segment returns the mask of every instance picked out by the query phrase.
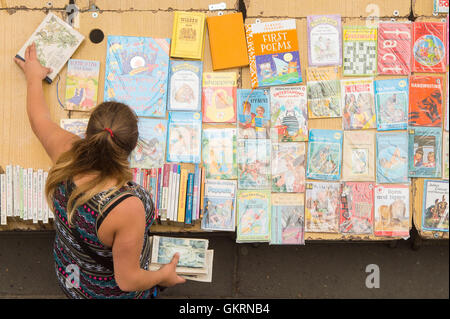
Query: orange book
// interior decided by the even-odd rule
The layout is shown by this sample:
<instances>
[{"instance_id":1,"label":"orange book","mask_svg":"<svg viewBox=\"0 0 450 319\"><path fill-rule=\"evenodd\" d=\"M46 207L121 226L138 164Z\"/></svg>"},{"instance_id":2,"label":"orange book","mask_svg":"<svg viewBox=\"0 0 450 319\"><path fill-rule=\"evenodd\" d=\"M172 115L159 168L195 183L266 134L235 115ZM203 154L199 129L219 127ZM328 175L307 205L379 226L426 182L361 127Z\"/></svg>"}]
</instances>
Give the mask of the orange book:
<instances>
[{"instance_id":1,"label":"orange book","mask_svg":"<svg viewBox=\"0 0 450 319\"><path fill-rule=\"evenodd\" d=\"M249 62L242 13L238 12L239 13L225 14L227 15L207 17L207 22L211 55L212 60L213 70L218 70L249 65Z\"/></svg>"}]
</instances>

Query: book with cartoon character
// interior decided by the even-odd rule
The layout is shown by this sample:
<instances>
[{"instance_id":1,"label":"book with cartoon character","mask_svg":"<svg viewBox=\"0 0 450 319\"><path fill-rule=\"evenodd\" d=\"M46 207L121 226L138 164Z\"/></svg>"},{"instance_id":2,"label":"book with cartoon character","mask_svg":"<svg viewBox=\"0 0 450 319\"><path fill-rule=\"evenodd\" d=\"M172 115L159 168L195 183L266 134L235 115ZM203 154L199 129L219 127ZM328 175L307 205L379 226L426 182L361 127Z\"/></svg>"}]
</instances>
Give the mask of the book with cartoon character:
<instances>
[{"instance_id":1,"label":"book with cartoon character","mask_svg":"<svg viewBox=\"0 0 450 319\"><path fill-rule=\"evenodd\" d=\"M269 140L245 139L243 140L238 140L237 144L238 160L238 185L239 189L270 189L271 185L271 169L270 165L271 153L271 144Z\"/></svg>"},{"instance_id":2,"label":"book with cartoon character","mask_svg":"<svg viewBox=\"0 0 450 319\"><path fill-rule=\"evenodd\" d=\"M409 126L426 126L441 127L442 123L443 91L443 76L437 76L411 75L410 80Z\"/></svg>"},{"instance_id":3,"label":"book with cartoon character","mask_svg":"<svg viewBox=\"0 0 450 319\"><path fill-rule=\"evenodd\" d=\"M305 218L306 223L305 230L307 232L313 232L336 233L338 232L340 195L340 182L334 182L329 183L325 182L309 182L306 186Z\"/></svg>"},{"instance_id":4,"label":"book with cartoon character","mask_svg":"<svg viewBox=\"0 0 450 319\"><path fill-rule=\"evenodd\" d=\"M237 76L235 72L205 72L203 75L202 100L202 104L203 122L208 123L236 123L236 100L237 80Z\"/></svg>"},{"instance_id":5,"label":"book with cartoon character","mask_svg":"<svg viewBox=\"0 0 450 319\"><path fill-rule=\"evenodd\" d=\"M268 90L257 89L253 90L247 89L237 89L237 109L238 117L237 121L238 131L238 139L270 139L270 115L269 92Z\"/></svg>"},{"instance_id":6,"label":"book with cartoon character","mask_svg":"<svg viewBox=\"0 0 450 319\"><path fill-rule=\"evenodd\" d=\"M271 195L270 191L265 191L261 190L257 191L245 190L238 190L237 203L237 236L236 240L238 243L249 242L269 242L271 233Z\"/></svg>"},{"instance_id":7,"label":"book with cartoon character","mask_svg":"<svg viewBox=\"0 0 450 319\"><path fill-rule=\"evenodd\" d=\"M441 170L442 138L442 131L440 127L411 127L408 129L409 137L409 163L408 167L409 177L425 177L436 178L441 177Z\"/></svg>"},{"instance_id":8,"label":"book with cartoon character","mask_svg":"<svg viewBox=\"0 0 450 319\"><path fill-rule=\"evenodd\" d=\"M338 67L324 67L320 68L307 68L307 86L308 112L309 118L318 118L341 117L341 84L338 75Z\"/></svg>"},{"instance_id":9,"label":"book with cartoon character","mask_svg":"<svg viewBox=\"0 0 450 319\"><path fill-rule=\"evenodd\" d=\"M298 142L300 143L272 143L272 192L304 193L305 189L305 176L306 164L305 143Z\"/></svg>"},{"instance_id":10,"label":"book with cartoon character","mask_svg":"<svg viewBox=\"0 0 450 319\"><path fill-rule=\"evenodd\" d=\"M342 179L346 181L375 181L375 132L366 130L353 130L351 131L344 131L343 152L342 175Z\"/></svg>"},{"instance_id":11,"label":"book with cartoon character","mask_svg":"<svg viewBox=\"0 0 450 319\"><path fill-rule=\"evenodd\" d=\"M206 179L237 179L236 133L236 128L204 128L202 136L202 155L203 165L206 170Z\"/></svg>"},{"instance_id":12,"label":"book with cartoon character","mask_svg":"<svg viewBox=\"0 0 450 319\"><path fill-rule=\"evenodd\" d=\"M415 72L440 73L445 73L446 69L446 22L421 22L417 21L413 23L413 64L412 71Z\"/></svg>"},{"instance_id":13,"label":"book with cartoon character","mask_svg":"<svg viewBox=\"0 0 450 319\"><path fill-rule=\"evenodd\" d=\"M99 61L95 61L70 59L68 63L66 79L65 106L67 110L89 111L97 105L97 101L98 83L100 63Z\"/></svg>"},{"instance_id":14,"label":"book with cartoon character","mask_svg":"<svg viewBox=\"0 0 450 319\"><path fill-rule=\"evenodd\" d=\"M406 130L408 123L409 89L409 82L408 78L402 78L400 79L396 79L378 80L374 81L375 97L375 103L377 123L377 130Z\"/></svg>"},{"instance_id":15,"label":"book with cartoon character","mask_svg":"<svg viewBox=\"0 0 450 319\"><path fill-rule=\"evenodd\" d=\"M341 182L340 216L339 231L344 234L373 234L373 221L374 199L374 188L375 184L370 182Z\"/></svg>"},{"instance_id":16,"label":"book with cartoon character","mask_svg":"<svg viewBox=\"0 0 450 319\"><path fill-rule=\"evenodd\" d=\"M201 96L202 78L202 70L203 68L202 61L194 61L170 60L169 71L168 101L167 110L172 111L200 111L202 102Z\"/></svg>"},{"instance_id":17,"label":"book with cartoon character","mask_svg":"<svg viewBox=\"0 0 450 319\"><path fill-rule=\"evenodd\" d=\"M285 194L273 193L271 196L272 209L271 214L272 214L271 227L271 234L270 245L304 245L304 194Z\"/></svg>"},{"instance_id":18,"label":"book with cartoon character","mask_svg":"<svg viewBox=\"0 0 450 319\"><path fill-rule=\"evenodd\" d=\"M422 230L427 231L434 231L449 232L449 185L448 181L432 180L425 180L424 183L423 208L422 217Z\"/></svg>"},{"instance_id":19,"label":"book with cartoon character","mask_svg":"<svg viewBox=\"0 0 450 319\"><path fill-rule=\"evenodd\" d=\"M86 130L88 123L89 119L85 118L81 118L83 119L62 119L60 120L60 124L61 128L62 128L80 137L80 138L84 138L86 134Z\"/></svg>"},{"instance_id":20,"label":"book with cartoon character","mask_svg":"<svg viewBox=\"0 0 450 319\"><path fill-rule=\"evenodd\" d=\"M342 64L342 45L341 22L341 15L313 15L311 16L307 16L308 40L308 58L309 66L338 66Z\"/></svg>"},{"instance_id":21,"label":"book with cartoon character","mask_svg":"<svg viewBox=\"0 0 450 319\"><path fill-rule=\"evenodd\" d=\"M377 183L407 183L409 179L408 178L408 137L406 132L376 132L376 139L377 158L376 167L376 179Z\"/></svg>"},{"instance_id":22,"label":"book with cartoon character","mask_svg":"<svg viewBox=\"0 0 450 319\"><path fill-rule=\"evenodd\" d=\"M374 98L374 93L373 80L371 79L363 79L341 80L342 88L342 108L343 106L342 119L344 130L361 129L367 129L376 128L376 118Z\"/></svg>"}]
</instances>

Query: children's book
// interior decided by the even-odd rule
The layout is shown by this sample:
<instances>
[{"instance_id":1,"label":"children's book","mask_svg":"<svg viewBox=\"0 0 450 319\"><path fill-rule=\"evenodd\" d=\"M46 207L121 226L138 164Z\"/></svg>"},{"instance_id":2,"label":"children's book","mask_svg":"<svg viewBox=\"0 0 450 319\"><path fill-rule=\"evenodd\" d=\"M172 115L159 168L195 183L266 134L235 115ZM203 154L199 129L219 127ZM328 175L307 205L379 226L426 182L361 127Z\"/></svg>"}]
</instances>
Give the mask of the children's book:
<instances>
[{"instance_id":1,"label":"children's book","mask_svg":"<svg viewBox=\"0 0 450 319\"><path fill-rule=\"evenodd\" d=\"M444 131L443 134L443 169L442 167L443 173L443 179L449 180L449 133Z\"/></svg>"},{"instance_id":2,"label":"children's book","mask_svg":"<svg viewBox=\"0 0 450 319\"><path fill-rule=\"evenodd\" d=\"M412 50L411 46L412 36L412 23L380 22L378 26L378 73L385 75L409 75L411 72L411 54Z\"/></svg>"},{"instance_id":3,"label":"children's book","mask_svg":"<svg viewBox=\"0 0 450 319\"><path fill-rule=\"evenodd\" d=\"M201 159L201 142L202 124L201 113L195 112L169 112L169 114L167 148L167 161L170 162L195 163L200 163Z\"/></svg>"},{"instance_id":4,"label":"children's book","mask_svg":"<svg viewBox=\"0 0 450 319\"><path fill-rule=\"evenodd\" d=\"M342 45L341 22L341 15L314 15L312 16L307 16L308 40L308 62L309 66L338 66L342 64Z\"/></svg>"},{"instance_id":5,"label":"children's book","mask_svg":"<svg viewBox=\"0 0 450 319\"><path fill-rule=\"evenodd\" d=\"M443 78L440 76L432 76L412 75L410 81L409 126L429 126L440 127L442 123L443 87Z\"/></svg>"},{"instance_id":6,"label":"children's book","mask_svg":"<svg viewBox=\"0 0 450 319\"><path fill-rule=\"evenodd\" d=\"M374 188L375 184L370 182L345 182L341 183L340 214L339 232L345 234L373 234L374 197Z\"/></svg>"},{"instance_id":7,"label":"children's book","mask_svg":"<svg viewBox=\"0 0 450 319\"><path fill-rule=\"evenodd\" d=\"M203 75L202 104L203 122L210 123L236 123L236 101L237 77L235 72L205 72Z\"/></svg>"},{"instance_id":8,"label":"children's book","mask_svg":"<svg viewBox=\"0 0 450 319\"><path fill-rule=\"evenodd\" d=\"M133 151L130 156L130 166L138 168L157 168L163 166L165 161L165 154L167 134L167 120L163 119L156 119L144 118L140 117L138 123L139 136L136 148Z\"/></svg>"},{"instance_id":9,"label":"children's book","mask_svg":"<svg viewBox=\"0 0 450 319\"><path fill-rule=\"evenodd\" d=\"M271 145L270 140L245 139L243 140L238 140L237 144L238 160L238 185L239 189L271 189L271 168L270 164L271 152Z\"/></svg>"},{"instance_id":10,"label":"children's book","mask_svg":"<svg viewBox=\"0 0 450 319\"><path fill-rule=\"evenodd\" d=\"M436 14L443 13L449 13L449 1L447 0L433 0L434 9L434 13L438 13Z\"/></svg>"},{"instance_id":11,"label":"children's book","mask_svg":"<svg viewBox=\"0 0 450 319\"><path fill-rule=\"evenodd\" d=\"M170 57L193 59L198 60L202 60L203 55L205 32L205 21L206 15L202 12L175 11L174 14L173 25L172 42L170 53Z\"/></svg>"},{"instance_id":12,"label":"children's book","mask_svg":"<svg viewBox=\"0 0 450 319\"><path fill-rule=\"evenodd\" d=\"M342 179L346 181L375 181L375 131L365 131L359 130L357 131L344 131L343 150L343 158Z\"/></svg>"},{"instance_id":13,"label":"children's book","mask_svg":"<svg viewBox=\"0 0 450 319\"><path fill-rule=\"evenodd\" d=\"M422 221L422 230L427 231L434 231L449 232L449 185L448 181L434 180L424 180L424 187Z\"/></svg>"},{"instance_id":14,"label":"children's book","mask_svg":"<svg viewBox=\"0 0 450 319\"><path fill-rule=\"evenodd\" d=\"M271 197L272 204L271 235L270 244L283 245L304 245L304 194L280 194L274 193Z\"/></svg>"},{"instance_id":15,"label":"children's book","mask_svg":"<svg viewBox=\"0 0 450 319\"><path fill-rule=\"evenodd\" d=\"M69 59L66 80L65 105L66 109L70 110L85 111L89 111L97 105L98 82L99 74L100 62L98 61L81 60L75 59Z\"/></svg>"},{"instance_id":16,"label":"children's book","mask_svg":"<svg viewBox=\"0 0 450 319\"><path fill-rule=\"evenodd\" d=\"M374 232L375 236L396 237L409 237L410 224L409 205L409 185L402 184L386 185L380 185L376 184L374 193L375 199L374 201L375 205L375 223Z\"/></svg>"},{"instance_id":17,"label":"children's book","mask_svg":"<svg viewBox=\"0 0 450 319\"><path fill-rule=\"evenodd\" d=\"M207 179L205 185L204 212L201 224L201 229L205 230L226 231L235 231L235 225L236 197L237 185L235 180L215 180Z\"/></svg>"},{"instance_id":18,"label":"children's book","mask_svg":"<svg viewBox=\"0 0 450 319\"><path fill-rule=\"evenodd\" d=\"M441 170L442 138L442 132L441 128L436 127L410 127L408 131L409 133L409 177L427 177L434 178L441 177Z\"/></svg>"},{"instance_id":19,"label":"children's book","mask_svg":"<svg viewBox=\"0 0 450 319\"><path fill-rule=\"evenodd\" d=\"M306 164L305 143L298 142L300 143L272 143L272 192L304 193L305 189L305 178Z\"/></svg>"},{"instance_id":20,"label":"children's book","mask_svg":"<svg viewBox=\"0 0 450 319\"><path fill-rule=\"evenodd\" d=\"M296 19L290 19L286 20L282 20L249 24L245 25L250 68L251 84L252 88L290 84L302 82L302 78L299 53L298 41L296 23Z\"/></svg>"},{"instance_id":21,"label":"children's book","mask_svg":"<svg viewBox=\"0 0 450 319\"><path fill-rule=\"evenodd\" d=\"M86 134L86 131L89 119L85 118L81 119L62 119L60 120L60 124L61 128L70 132L80 137L80 138L84 138Z\"/></svg>"},{"instance_id":22,"label":"children's book","mask_svg":"<svg viewBox=\"0 0 450 319\"><path fill-rule=\"evenodd\" d=\"M268 90L264 90L258 89L254 90L246 89L238 89L237 94L238 129L238 139L270 139L270 115L269 92Z\"/></svg>"},{"instance_id":23,"label":"children's book","mask_svg":"<svg viewBox=\"0 0 450 319\"><path fill-rule=\"evenodd\" d=\"M377 130L404 130L407 128L408 120L409 92L409 81L407 77L402 79L391 79L374 81L375 97L375 104L377 123Z\"/></svg>"},{"instance_id":24,"label":"children's book","mask_svg":"<svg viewBox=\"0 0 450 319\"><path fill-rule=\"evenodd\" d=\"M341 175L342 145L343 136L342 131L335 130L311 129L309 133L308 153L307 160L307 178L313 179L330 180L339 180Z\"/></svg>"},{"instance_id":25,"label":"children's book","mask_svg":"<svg viewBox=\"0 0 450 319\"><path fill-rule=\"evenodd\" d=\"M307 112L307 97L306 88L305 84L300 86L280 87L270 87L271 131L271 138L277 142L290 142L307 141L308 137Z\"/></svg>"},{"instance_id":26,"label":"children's book","mask_svg":"<svg viewBox=\"0 0 450 319\"><path fill-rule=\"evenodd\" d=\"M206 179L237 179L237 168L236 137L236 128L204 128L202 136L202 156L203 164L206 169Z\"/></svg>"},{"instance_id":27,"label":"children's book","mask_svg":"<svg viewBox=\"0 0 450 319\"><path fill-rule=\"evenodd\" d=\"M170 111L195 111L199 112L201 110L202 98L201 94L202 80L202 70L203 68L202 61L194 61L170 60L169 69L168 105L167 108Z\"/></svg>"},{"instance_id":28,"label":"children's book","mask_svg":"<svg viewBox=\"0 0 450 319\"><path fill-rule=\"evenodd\" d=\"M311 182L306 184L306 194L305 215L306 225L305 232L313 232L336 233L338 232L340 195L340 183L338 182L327 183L323 182Z\"/></svg>"},{"instance_id":29,"label":"children's book","mask_svg":"<svg viewBox=\"0 0 450 319\"><path fill-rule=\"evenodd\" d=\"M345 25L343 28L343 76L374 76L377 72L377 28L368 26L359 26Z\"/></svg>"},{"instance_id":30,"label":"children's book","mask_svg":"<svg viewBox=\"0 0 450 319\"><path fill-rule=\"evenodd\" d=\"M413 72L441 73L445 73L446 69L446 26L445 22L416 22L413 23Z\"/></svg>"},{"instance_id":31,"label":"children's book","mask_svg":"<svg viewBox=\"0 0 450 319\"><path fill-rule=\"evenodd\" d=\"M326 68L308 68L307 73L307 84L308 110L309 118L318 118L341 117L341 85L338 76L338 69L335 67L330 67Z\"/></svg>"},{"instance_id":32,"label":"children's book","mask_svg":"<svg viewBox=\"0 0 450 319\"><path fill-rule=\"evenodd\" d=\"M238 190L237 203L237 237L236 242L269 242L270 238L271 230L270 226L271 222L271 197L270 191L264 191L260 190L258 191L242 190Z\"/></svg>"},{"instance_id":33,"label":"children's book","mask_svg":"<svg viewBox=\"0 0 450 319\"><path fill-rule=\"evenodd\" d=\"M408 136L406 132L397 132L393 133L389 132L377 132L376 135L377 160L376 167L376 179L377 183L408 183Z\"/></svg>"},{"instance_id":34,"label":"children's book","mask_svg":"<svg viewBox=\"0 0 450 319\"><path fill-rule=\"evenodd\" d=\"M105 67L105 79L104 100L121 102L127 104L135 111L138 116L165 117L166 113L167 89L168 76L170 39L166 38L159 39L148 37L118 36L108 36L107 45L107 51Z\"/></svg>"},{"instance_id":35,"label":"children's book","mask_svg":"<svg viewBox=\"0 0 450 319\"><path fill-rule=\"evenodd\" d=\"M357 80L342 80L342 104L343 108L342 119L344 130L361 129L367 129L376 128L376 116L375 109L373 79L359 79Z\"/></svg>"}]
</instances>

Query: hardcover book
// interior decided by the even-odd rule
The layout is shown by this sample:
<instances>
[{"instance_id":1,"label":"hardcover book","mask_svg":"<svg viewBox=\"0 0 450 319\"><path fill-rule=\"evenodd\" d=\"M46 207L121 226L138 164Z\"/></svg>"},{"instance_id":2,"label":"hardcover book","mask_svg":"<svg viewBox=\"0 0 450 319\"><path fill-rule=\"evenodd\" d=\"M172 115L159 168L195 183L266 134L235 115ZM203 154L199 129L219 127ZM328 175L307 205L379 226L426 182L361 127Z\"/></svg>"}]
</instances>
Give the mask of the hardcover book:
<instances>
[{"instance_id":1,"label":"hardcover book","mask_svg":"<svg viewBox=\"0 0 450 319\"><path fill-rule=\"evenodd\" d=\"M84 138L86 134L86 130L88 123L89 119L61 119L60 121L60 125L63 129L72 133L80 137L80 138Z\"/></svg>"},{"instance_id":2,"label":"hardcover book","mask_svg":"<svg viewBox=\"0 0 450 319\"><path fill-rule=\"evenodd\" d=\"M305 143L272 143L272 192L278 192L301 193L305 192L305 178L306 164Z\"/></svg>"},{"instance_id":3,"label":"hardcover book","mask_svg":"<svg viewBox=\"0 0 450 319\"><path fill-rule=\"evenodd\" d=\"M236 103L237 77L235 72L203 72L202 104L203 122L208 123L236 123Z\"/></svg>"},{"instance_id":4,"label":"hardcover book","mask_svg":"<svg viewBox=\"0 0 450 319\"><path fill-rule=\"evenodd\" d=\"M202 102L201 90L202 84L202 70L203 68L202 61L192 61L170 60L169 69L168 105L167 109L170 111L200 111Z\"/></svg>"},{"instance_id":5,"label":"hardcover book","mask_svg":"<svg viewBox=\"0 0 450 319\"><path fill-rule=\"evenodd\" d=\"M338 182L327 183L323 182L311 182L306 184L306 192L305 215L306 225L305 232L338 233L340 194L340 183Z\"/></svg>"},{"instance_id":6,"label":"hardcover book","mask_svg":"<svg viewBox=\"0 0 450 319\"><path fill-rule=\"evenodd\" d=\"M440 76L431 76L413 75L410 79L410 91L409 124L411 126L429 126L440 127L442 123L443 86L443 78Z\"/></svg>"},{"instance_id":7,"label":"hardcover book","mask_svg":"<svg viewBox=\"0 0 450 319\"><path fill-rule=\"evenodd\" d=\"M358 130L359 131L344 131L343 150L343 158L342 179L346 181L375 181L375 132Z\"/></svg>"},{"instance_id":8,"label":"hardcover book","mask_svg":"<svg viewBox=\"0 0 450 319\"><path fill-rule=\"evenodd\" d=\"M270 140L264 140L247 139L243 140L238 140L237 144L238 158L238 185L239 189L270 189L271 185L271 170L270 166L271 150L271 145Z\"/></svg>"},{"instance_id":9,"label":"hardcover book","mask_svg":"<svg viewBox=\"0 0 450 319\"><path fill-rule=\"evenodd\" d=\"M441 128L436 127L412 127L408 129L409 135L409 163L408 167L409 177L424 177L437 178L442 176L441 170L442 138L442 132Z\"/></svg>"},{"instance_id":10,"label":"hardcover book","mask_svg":"<svg viewBox=\"0 0 450 319\"><path fill-rule=\"evenodd\" d=\"M422 219L422 231L434 231L449 232L449 185L448 181L432 180L425 180L424 183L423 206Z\"/></svg>"},{"instance_id":11,"label":"hardcover book","mask_svg":"<svg viewBox=\"0 0 450 319\"><path fill-rule=\"evenodd\" d=\"M347 25L343 27L343 76L374 76L377 72L377 28L366 26L353 26Z\"/></svg>"},{"instance_id":12,"label":"hardcover book","mask_svg":"<svg viewBox=\"0 0 450 319\"><path fill-rule=\"evenodd\" d=\"M404 130L407 128L408 120L409 92L409 82L408 78L404 78L400 79L391 79L374 81L375 97L375 104L377 123L377 130Z\"/></svg>"},{"instance_id":13,"label":"hardcover book","mask_svg":"<svg viewBox=\"0 0 450 319\"><path fill-rule=\"evenodd\" d=\"M195 163L200 163L201 159L201 142L202 124L201 113L195 112L169 112L168 132L167 149L167 161L170 162Z\"/></svg>"},{"instance_id":14,"label":"hardcover book","mask_svg":"<svg viewBox=\"0 0 450 319\"><path fill-rule=\"evenodd\" d=\"M97 105L98 85L100 62L98 61L94 61L70 59L68 63L66 81L65 104L66 109L70 110L85 111L89 111Z\"/></svg>"},{"instance_id":15,"label":"hardcover book","mask_svg":"<svg viewBox=\"0 0 450 319\"><path fill-rule=\"evenodd\" d=\"M376 128L376 116L375 109L373 79L360 79L358 80L342 80L342 104L343 108L342 121L344 130L361 129L367 129Z\"/></svg>"},{"instance_id":16,"label":"hardcover book","mask_svg":"<svg viewBox=\"0 0 450 319\"><path fill-rule=\"evenodd\" d=\"M318 118L341 117L341 85L338 76L338 69L335 67L330 67L326 68L308 68L307 73L307 84L308 110L309 118Z\"/></svg>"},{"instance_id":17,"label":"hardcover book","mask_svg":"<svg viewBox=\"0 0 450 319\"><path fill-rule=\"evenodd\" d=\"M271 197L270 191L262 191L238 190L237 203L237 237L236 241L239 243L246 242L270 242L271 226Z\"/></svg>"},{"instance_id":18,"label":"hardcover book","mask_svg":"<svg viewBox=\"0 0 450 319\"><path fill-rule=\"evenodd\" d=\"M339 229L342 234L373 234L374 204L374 183L366 182L344 182L341 184L340 217Z\"/></svg>"},{"instance_id":19,"label":"hardcover book","mask_svg":"<svg viewBox=\"0 0 450 319\"><path fill-rule=\"evenodd\" d=\"M206 169L206 179L237 179L237 168L236 137L236 128L204 128L202 136L202 156L203 164Z\"/></svg>"},{"instance_id":20,"label":"hardcover book","mask_svg":"<svg viewBox=\"0 0 450 319\"><path fill-rule=\"evenodd\" d=\"M238 129L238 139L270 139L270 115L269 92L268 90L262 90L258 89L254 90L246 89L238 89L237 94Z\"/></svg>"},{"instance_id":21,"label":"hardcover book","mask_svg":"<svg viewBox=\"0 0 450 319\"><path fill-rule=\"evenodd\" d=\"M270 244L283 245L304 245L304 194L275 194L277 193L271 195L272 208L271 235Z\"/></svg>"},{"instance_id":22,"label":"hardcover book","mask_svg":"<svg viewBox=\"0 0 450 319\"><path fill-rule=\"evenodd\" d=\"M449 180L449 133L444 131L443 134L443 168L442 166L443 174L443 179Z\"/></svg>"},{"instance_id":23,"label":"hardcover book","mask_svg":"<svg viewBox=\"0 0 450 319\"><path fill-rule=\"evenodd\" d=\"M377 183L408 183L408 136L406 132L397 132L393 133L389 132L378 132L376 135L377 158L376 169L377 174L376 179Z\"/></svg>"},{"instance_id":24,"label":"hardcover book","mask_svg":"<svg viewBox=\"0 0 450 319\"><path fill-rule=\"evenodd\" d=\"M412 27L411 23L402 23L380 22L378 26L378 73L385 75L409 75L411 72L411 54L412 50L411 46L412 36Z\"/></svg>"},{"instance_id":25,"label":"hardcover book","mask_svg":"<svg viewBox=\"0 0 450 319\"><path fill-rule=\"evenodd\" d=\"M312 16L307 16L308 46L308 62L309 66L338 66L342 64L342 45L341 22L341 15L314 15Z\"/></svg>"},{"instance_id":26,"label":"hardcover book","mask_svg":"<svg viewBox=\"0 0 450 319\"><path fill-rule=\"evenodd\" d=\"M172 57L202 60L203 54L205 31L205 13L201 12L197 12L175 11L174 16L172 39L173 42L171 47L170 56Z\"/></svg>"},{"instance_id":27,"label":"hardcover book","mask_svg":"<svg viewBox=\"0 0 450 319\"><path fill-rule=\"evenodd\" d=\"M416 22L413 23L413 72L441 73L445 73L446 69L446 26L445 22Z\"/></svg>"}]
</instances>

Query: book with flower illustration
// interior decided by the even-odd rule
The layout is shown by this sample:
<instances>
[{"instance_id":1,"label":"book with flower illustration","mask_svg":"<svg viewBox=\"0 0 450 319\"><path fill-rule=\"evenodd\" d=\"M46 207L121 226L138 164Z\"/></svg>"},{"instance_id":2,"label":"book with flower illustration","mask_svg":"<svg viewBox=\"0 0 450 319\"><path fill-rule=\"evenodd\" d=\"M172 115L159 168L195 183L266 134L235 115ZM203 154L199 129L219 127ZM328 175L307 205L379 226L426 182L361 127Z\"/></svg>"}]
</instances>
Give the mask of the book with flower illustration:
<instances>
[{"instance_id":1,"label":"book with flower illustration","mask_svg":"<svg viewBox=\"0 0 450 319\"><path fill-rule=\"evenodd\" d=\"M167 110L172 111L201 111L201 98L202 76L202 70L203 68L202 61L194 61L170 60L169 71L168 103Z\"/></svg>"},{"instance_id":2,"label":"book with flower illustration","mask_svg":"<svg viewBox=\"0 0 450 319\"><path fill-rule=\"evenodd\" d=\"M236 240L238 243L249 242L269 242L271 233L271 195L270 191L257 190L253 191L249 190L238 190L237 203L237 236Z\"/></svg>"},{"instance_id":3,"label":"book with flower illustration","mask_svg":"<svg viewBox=\"0 0 450 319\"><path fill-rule=\"evenodd\" d=\"M100 67L100 62L98 61L81 60L75 59L70 59L68 63L66 81L65 104L66 110L89 111L97 105L99 69Z\"/></svg>"},{"instance_id":4,"label":"book with flower illustration","mask_svg":"<svg viewBox=\"0 0 450 319\"><path fill-rule=\"evenodd\" d=\"M237 76L235 72L205 72L203 75L202 98L202 107L203 123L236 123L236 108Z\"/></svg>"}]
</instances>

